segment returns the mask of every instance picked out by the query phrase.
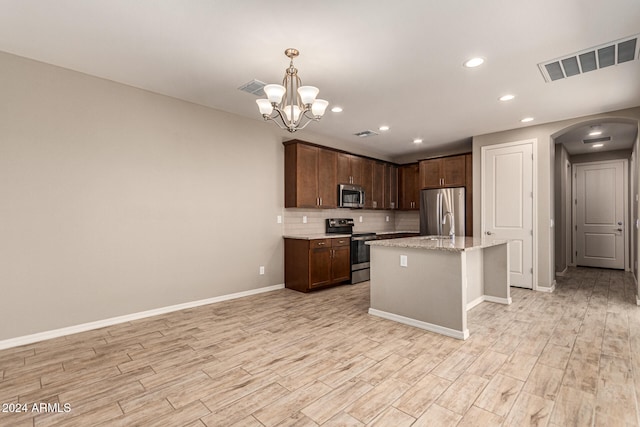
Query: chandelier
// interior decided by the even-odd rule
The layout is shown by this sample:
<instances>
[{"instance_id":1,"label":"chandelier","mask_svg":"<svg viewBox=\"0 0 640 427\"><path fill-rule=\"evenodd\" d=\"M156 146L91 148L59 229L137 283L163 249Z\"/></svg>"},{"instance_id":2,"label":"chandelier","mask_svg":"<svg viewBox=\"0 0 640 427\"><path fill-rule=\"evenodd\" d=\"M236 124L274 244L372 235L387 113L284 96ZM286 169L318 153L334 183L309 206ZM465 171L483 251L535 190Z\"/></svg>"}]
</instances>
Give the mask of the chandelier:
<instances>
[{"instance_id":1,"label":"chandelier","mask_svg":"<svg viewBox=\"0 0 640 427\"><path fill-rule=\"evenodd\" d=\"M293 59L299 55L299 51L293 48L285 49L285 55L291 60L284 77L282 85L274 84L265 85L263 89L268 99L260 99L256 100L260 111L265 121L271 120L281 128L291 132L303 129L312 121L319 121L328 106L328 100L316 99L319 89L312 86L303 86L297 70L293 64Z\"/></svg>"}]
</instances>

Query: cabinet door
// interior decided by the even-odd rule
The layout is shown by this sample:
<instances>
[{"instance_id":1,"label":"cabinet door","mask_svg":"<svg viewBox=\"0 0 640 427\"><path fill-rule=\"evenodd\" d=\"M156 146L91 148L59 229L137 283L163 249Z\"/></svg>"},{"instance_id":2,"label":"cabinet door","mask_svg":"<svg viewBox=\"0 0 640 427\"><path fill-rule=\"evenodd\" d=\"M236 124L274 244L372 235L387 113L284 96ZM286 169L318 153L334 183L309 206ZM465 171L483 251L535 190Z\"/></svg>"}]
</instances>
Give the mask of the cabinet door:
<instances>
[{"instance_id":1,"label":"cabinet door","mask_svg":"<svg viewBox=\"0 0 640 427\"><path fill-rule=\"evenodd\" d=\"M325 247L321 248L309 249L309 287L312 288L327 285L331 283L331 256L332 252L330 247Z\"/></svg>"},{"instance_id":2,"label":"cabinet door","mask_svg":"<svg viewBox=\"0 0 640 427\"><path fill-rule=\"evenodd\" d=\"M362 159L362 176L360 184L364 189L365 193L365 208L369 209L373 208L373 168L374 162L368 159Z\"/></svg>"},{"instance_id":3,"label":"cabinet door","mask_svg":"<svg viewBox=\"0 0 640 427\"><path fill-rule=\"evenodd\" d=\"M441 159L433 159L431 160L426 160L420 161L419 167L420 185L421 188L439 188L442 186Z\"/></svg>"},{"instance_id":4,"label":"cabinet door","mask_svg":"<svg viewBox=\"0 0 640 427\"><path fill-rule=\"evenodd\" d=\"M319 149L318 158L318 195L320 208L333 208L337 207L337 153L330 150Z\"/></svg>"},{"instance_id":5,"label":"cabinet door","mask_svg":"<svg viewBox=\"0 0 640 427\"><path fill-rule=\"evenodd\" d=\"M442 163L441 167L442 169L443 186L448 187L452 187L465 186L465 155L460 155L462 156L446 157L441 159Z\"/></svg>"},{"instance_id":6,"label":"cabinet door","mask_svg":"<svg viewBox=\"0 0 640 427\"><path fill-rule=\"evenodd\" d=\"M337 283L350 280L351 275L350 254L350 246L332 247L333 255L331 269L331 283Z\"/></svg>"},{"instance_id":7,"label":"cabinet door","mask_svg":"<svg viewBox=\"0 0 640 427\"><path fill-rule=\"evenodd\" d=\"M384 192L383 196L384 200L384 209L398 209L398 169L395 165L386 164L384 174Z\"/></svg>"},{"instance_id":8,"label":"cabinet door","mask_svg":"<svg viewBox=\"0 0 640 427\"><path fill-rule=\"evenodd\" d=\"M318 204L318 148L302 144L292 144L285 147L285 207L307 207L315 208Z\"/></svg>"},{"instance_id":9,"label":"cabinet door","mask_svg":"<svg viewBox=\"0 0 640 427\"><path fill-rule=\"evenodd\" d=\"M363 165L365 159L357 156L349 155L350 162L350 166L352 179L354 185L363 185Z\"/></svg>"},{"instance_id":10,"label":"cabinet door","mask_svg":"<svg viewBox=\"0 0 640 427\"><path fill-rule=\"evenodd\" d=\"M384 199L385 177L385 164L377 162L373 162L372 187L372 191L371 195L372 203L372 207L375 209L384 209Z\"/></svg>"},{"instance_id":11,"label":"cabinet door","mask_svg":"<svg viewBox=\"0 0 640 427\"><path fill-rule=\"evenodd\" d=\"M399 196L399 208L405 210L419 210L419 196L418 179L419 173L418 168L418 164L417 164L404 165L399 168L399 179L400 183L399 187L400 191Z\"/></svg>"},{"instance_id":12,"label":"cabinet door","mask_svg":"<svg viewBox=\"0 0 640 427\"><path fill-rule=\"evenodd\" d=\"M351 182L350 178L351 174L350 155L343 153L337 153L337 184L350 184Z\"/></svg>"}]
</instances>

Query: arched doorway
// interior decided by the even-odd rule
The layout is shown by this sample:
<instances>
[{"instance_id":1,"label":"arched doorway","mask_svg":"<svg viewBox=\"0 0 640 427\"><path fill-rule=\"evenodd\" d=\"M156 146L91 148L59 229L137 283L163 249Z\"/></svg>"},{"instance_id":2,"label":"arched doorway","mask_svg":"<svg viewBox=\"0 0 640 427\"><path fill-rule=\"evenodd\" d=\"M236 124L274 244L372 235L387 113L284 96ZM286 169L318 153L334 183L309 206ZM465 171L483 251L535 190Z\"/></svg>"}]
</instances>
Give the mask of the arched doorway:
<instances>
[{"instance_id":1,"label":"arched doorway","mask_svg":"<svg viewBox=\"0 0 640 427\"><path fill-rule=\"evenodd\" d=\"M612 235L619 233L626 241L624 252L624 266L627 270L635 268L634 262L637 245L637 230L628 223L638 216L636 199L638 178L635 146L638 136L638 120L625 118L600 118L581 122L556 132L552 137L555 143L555 182L554 186L555 226L555 273L561 275L571 266L578 265L578 258L584 263L584 243L577 244L578 233L584 233L583 229L579 230L576 212L584 207L577 204L576 165L596 165L603 162L627 162L629 172L624 172L624 188L620 190L625 203L624 208L624 220L615 218L616 230L612 230ZM599 244L604 248L604 239L595 240L597 249ZM607 202L601 207L609 207Z\"/></svg>"}]
</instances>

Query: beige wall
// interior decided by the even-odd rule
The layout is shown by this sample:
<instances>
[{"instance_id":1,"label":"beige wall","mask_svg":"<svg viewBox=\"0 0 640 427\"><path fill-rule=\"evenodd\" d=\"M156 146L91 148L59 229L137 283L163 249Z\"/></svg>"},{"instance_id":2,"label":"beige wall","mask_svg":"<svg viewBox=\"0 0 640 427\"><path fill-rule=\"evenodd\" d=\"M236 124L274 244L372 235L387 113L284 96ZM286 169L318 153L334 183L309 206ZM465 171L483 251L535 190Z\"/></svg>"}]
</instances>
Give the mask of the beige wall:
<instances>
[{"instance_id":1,"label":"beige wall","mask_svg":"<svg viewBox=\"0 0 640 427\"><path fill-rule=\"evenodd\" d=\"M0 52L0 285L0 340L283 283L282 225L275 222L283 207L283 141L275 126L240 117ZM264 264L267 274L258 276L259 266Z\"/></svg>"},{"instance_id":2,"label":"beige wall","mask_svg":"<svg viewBox=\"0 0 640 427\"><path fill-rule=\"evenodd\" d=\"M567 245L572 246L572 241L567 238L567 221L571 215L570 209L567 209L567 194L571 187L571 180L567 178L571 171L569 166L568 168L569 155L563 144L556 144L555 149L555 164L554 168L555 178L554 198L555 214L554 213L555 221L555 272L562 272L567 268L569 260L567 260Z\"/></svg>"},{"instance_id":3,"label":"beige wall","mask_svg":"<svg viewBox=\"0 0 640 427\"><path fill-rule=\"evenodd\" d=\"M474 196L473 204L474 220L474 230L476 234L480 233L482 217L480 200L481 192L481 180L480 159L481 147L496 144L533 139L537 140L537 193L537 211L535 212L537 224L537 285L541 287L551 287L554 280L554 231L551 227L551 221L554 217L554 168L555 148L553 138L566 129L585 121L601 118L621 118L640 119L640 107L633 108L538 125L478 136L473 137L473 178Z\"/></svg>"}]
</instances>

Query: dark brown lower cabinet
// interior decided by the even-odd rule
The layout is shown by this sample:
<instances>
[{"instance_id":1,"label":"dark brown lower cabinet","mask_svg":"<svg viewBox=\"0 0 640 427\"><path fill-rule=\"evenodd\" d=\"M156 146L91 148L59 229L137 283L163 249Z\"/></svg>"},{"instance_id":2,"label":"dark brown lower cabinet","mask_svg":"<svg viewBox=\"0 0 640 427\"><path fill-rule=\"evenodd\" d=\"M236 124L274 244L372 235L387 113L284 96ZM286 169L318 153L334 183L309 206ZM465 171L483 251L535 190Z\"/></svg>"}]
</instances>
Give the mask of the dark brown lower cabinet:
<instances>
[{"instance_id":1,"label":"dark brown lower cabinet","mask_svg":"<svg viewBox=\"0 0 640 427\"><path fill-rule=\"evenodd\" d=\"M285 238L285 287L303 292L307 292L314 289L342 283L350 282L350 238L346 238L306 239Z\"/></svg>"}]
</instances>

